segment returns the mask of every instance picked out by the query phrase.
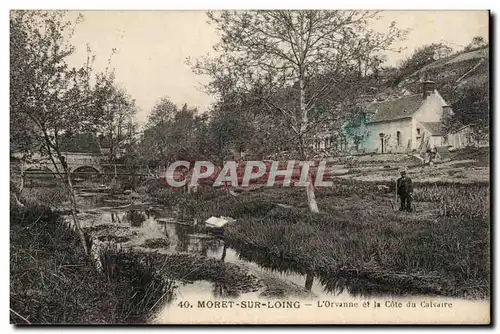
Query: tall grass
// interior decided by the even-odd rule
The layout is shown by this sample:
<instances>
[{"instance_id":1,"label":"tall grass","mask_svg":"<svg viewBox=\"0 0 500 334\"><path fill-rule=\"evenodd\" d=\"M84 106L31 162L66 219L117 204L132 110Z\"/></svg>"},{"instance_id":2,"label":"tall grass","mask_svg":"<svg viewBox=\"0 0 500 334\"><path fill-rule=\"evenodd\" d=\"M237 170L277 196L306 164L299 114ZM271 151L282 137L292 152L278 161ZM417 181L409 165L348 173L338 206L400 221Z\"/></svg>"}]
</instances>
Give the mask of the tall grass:
<instances>
[{"instance_id":1,"label":"tall grass","mask_svg":"<svg viewBox=\"0 0 500 334\"><path fill-rule=\"evenodd\" d=\"M361 276L377 284L378 291L397 293L431 293L457 296L470 293L484 296L487 292L489 276L488 245L488 226L468 220L450 219L434 221L404 216L398 217L392 214L386 215L380 212L373 215L359 215L359 219L353 215L351 220L340 219L327 213L317 215L278 208L262 218L244 218L227 228L225 236L229 243L239 250L249 248L259 250L271 264L286 261L294 270L304 274L308 272L318 273L336 282L343 278L359 279ZM477 287L463 290L467 286Z\"/></svg>"},{"instance_id":2,"label":"tall grass","mask_svg":"<svg viewBox=\"0 0 500 334\"><path fill-rule=\"evenodd\" d=\"M118 304L116 305L117 313L129 323L140 323L146 321L150 317L166 303L172 300L175 287L173 280L167 279L159 272L152 259L146 254L122 249L113 244L107 244L105 248L101 249L99 255L102 268L102 273L106 281L111 287L113 293L117 296Z\"/></svg>"},{"instance_id":3,"label":"tall grass","mask_svg":"<svg viewBox=\"0 0 500 334\"><path fill-rule=\"evenodd\" d=\"M333 289L346 289L355 293L369 290L373 293L429 293L453 296L470 296L483 297L489 295L489 220L484 213L489 213L487 202L478 209L479 215L463 214L476 205L465 201L466 190L455 190L460 196L454 211L436 215L432 211L413 214L394 212L388 200L393 196L386 193L387 189L379 189L376 184L357 182L346 182L327 189L317 190L318 204L322 212L318 214L310 214L303 189L281 188L252 192L236 197L220 196L196 201L196 214L205 219L212 215L226 215L236 218L237 222L226 227L224 237L227 243L248 258L276 270L293 270L303 274L312 273L320 277L323 283ZM454 185L447 189L440 185L436 194L418 186L415 192L416 200L421 201L432 198L438 207L443 197L450 204ZM488 189L479 188L469 191L476 194L481 201L487 201ZM281 207L277 203L288 203L291 207Z\"/></svg>"},{"instance_id":4,"label":"tall grass","mask_svg":"<svg viewBox=\"0 0 500 334\"><path fill-rule=\"evenodd\" d=\"M22 192L20 200L28 205L28 206L41 204L45 206L54 208L61 205L63 202L67 201L69 197L69 193L67 189L61 183L57 183L51 187L25 187Z\"/></svg>"},{"instance_id":5,"label":"tall grass","mask_svg":"<svg viewBox=\"0 0 500 334\"><path fill-rule=\"evenodd\" d=\"M304 274L313 272L330 289L345 289L355 293L417 293L462 296L486 297L489 293L489 188L482 185L464 185L442 183L433 185L415 183L414 199L418 202L431 202L424 211L413 214L394 212L390 204L394 191L394 182L383 184L379 182L364 182L349 180L335 180L333 188L319 188L316 193L321 214L309 213L304 188L265 188L261 190L248 192L237 197L229 196L211 189L190 196L169 194L170 197L183 196L184 206L193 216L203 220L213 216L231 216L238 221L225 227L224 235L226 242L244 256L269 268L282 271L291 270ZM286 209L278 204L290 205Z\"/></svg>"},{"instance_id":6,"label":"tall grass","mask_svg":"<svg viewBox=\"0 0 500 334\"><path fill-rule=\"evenodd\" d=\"M490 215L490 190L488 186L476 185L424 185L417 187L414 191L414 199L418 201L439 203L439 210L441 215L456 218L461 218L473 220L476 219L489 219Z\"/></svg>"},{"instance_id":7,"label":"tall grass","mask_svg":"<svg viewBox=\"0 0 500 334\"><path fill-rule=\"evenodd\" d=\"M99 272L94 265L87 260L77 235L60 217L44 205L31 204L23 208L11 208L10 232L11 241L10 250L10 322L18 324L103 324L126 323L144 323L153 313L155 308L162 304L156 302L172 295L172 285L160 276L135 253L124 253L109 249L103 251L102 255L106 258L103 272Z\"/></svg>"}]
</instances>

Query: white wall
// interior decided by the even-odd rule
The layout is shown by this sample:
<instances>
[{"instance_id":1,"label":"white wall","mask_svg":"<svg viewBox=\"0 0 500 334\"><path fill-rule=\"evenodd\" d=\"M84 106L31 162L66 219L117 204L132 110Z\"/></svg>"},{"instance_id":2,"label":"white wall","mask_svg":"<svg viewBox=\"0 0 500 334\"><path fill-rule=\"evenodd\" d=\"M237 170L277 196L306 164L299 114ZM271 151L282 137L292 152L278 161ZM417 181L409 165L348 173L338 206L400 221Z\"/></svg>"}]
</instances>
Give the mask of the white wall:
<instances>
[{"instance_id":1,"label":"white wall","mask_svg":"<svg viewBox=\"0 0 500 334\"><path fill-rule=\"evenodd\" d=\"M431 147L444 145L442 136L432 136L417 122L441 122L443 111L442 106L448 105L438 92L435 91L423 101L422 105L412 118L390 121L371 123L367 123L364 128L363 125L355 132L366 135L365 139L359 146L359 151L381 153L381 142L379 134L383 133L390 136L387 141L384 153L402 153L417 149L419 145L417 141L417 128L420 128L421 134L421 138L429 138L429 143ZM348 138L348 144L350 150L353 147L352 138ZM400 145L397 144L397 131L400 131Z\"/></svg>"},{"instance_id":2,"label":"white wall","mask_svg":"<svg viewBox=\"0 0 500 334\"><path fill-rule=\"evenodd\" d=\"M465 127L459 131L448 135L448 144L457 149L465 148L466 147L474 144L474 141L472 137L472 129L469 127Z\"/></svg>"},{"instance_id":3,"label":"white wall","mask_svg":"<svg viewBox=\"0 0 500 334\"><path fill-rule=\"evenodd\" d=\"M426 150L430 148L439 147L444 145L443 141L443 137L441 136L432 135L432 133L427 130L422 124L416 123L416 128L420 128L420 139L416 141L416 145L415 149L419 150L420 153L422 153L426 151ZM423 141L425 145L421 147L420 145L422 141ZM415 131L415 136L417 136L417 131Z\"/></svg>"},{"instance_id":4,"label":"white wall","mask_svg":"<svg viewBox=\"0 0 500 334\"><path fill-rule=\"evenodd\" d=\"M433 91L435 92L428 97L427 97L420 108L415 114L414 117L417 121L422 122L441 122L443 111L442 107L448 104L444 100L437 91Z\"/></svg>"},{"instance_id":5,"label":"white wall","mask_svg":"<svg viewBox=\"0 0 500 334\"><path fill-rule=\"evenodd\" d=\"M432 136L430 141L431 147L431 148L444 146L444 140L443 136Z\"/></svg>"},{"instance_id":6,"label":"white wall","mask_svg":"<svg viewBox=\"0 0 500 334\"><path fill-rule=\"evenodd\" d=\"M414 140L412 140L413 134L412 130L413 126L412 118L407 118L405 119L387 122L366 123L367 137L364 143L363 148L368 152L374 152L381 153L381 142L379 134L382 133L390 137L387 142L386 153L402 153L407 151L409 140L410 142L411 148ZM400 131L400 138L401 145L397 146L397 131Z\"/></svg>"}]
</instances>

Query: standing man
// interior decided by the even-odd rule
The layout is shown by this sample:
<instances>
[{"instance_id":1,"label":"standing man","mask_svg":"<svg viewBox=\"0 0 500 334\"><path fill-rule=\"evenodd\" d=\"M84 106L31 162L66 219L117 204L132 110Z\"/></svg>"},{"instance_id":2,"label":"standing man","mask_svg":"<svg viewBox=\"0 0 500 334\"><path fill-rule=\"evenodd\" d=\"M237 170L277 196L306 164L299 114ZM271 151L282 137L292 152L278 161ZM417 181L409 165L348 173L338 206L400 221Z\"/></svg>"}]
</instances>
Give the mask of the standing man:
<instances>
[{"instance_id":1,"label":"standing man","mask_svg":"<svg viewBox=\"0 0 500 334\"><path fill-rule=\"evenodd\" d=\"M410 178L406 174L406 170L400 170L401 177L397 181L397 194L400 200L400 211L407 210L405 211L412 212L411 201L411 197L413 190L412 182Z\"/></svg>"}]
</instances>

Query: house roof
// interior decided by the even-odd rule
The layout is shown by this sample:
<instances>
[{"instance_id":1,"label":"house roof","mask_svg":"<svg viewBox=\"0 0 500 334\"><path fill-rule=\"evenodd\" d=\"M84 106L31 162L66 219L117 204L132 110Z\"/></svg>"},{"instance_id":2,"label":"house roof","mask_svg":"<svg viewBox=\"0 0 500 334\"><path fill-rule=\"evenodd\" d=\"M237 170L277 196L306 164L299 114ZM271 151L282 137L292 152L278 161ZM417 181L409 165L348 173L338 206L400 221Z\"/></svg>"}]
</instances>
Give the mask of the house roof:
<instances>
[{"instance_id":1,"label":"house roof","mask_svg":"<svg viewBox=\"0 0 500 334\"><path fill-rule=\"evenodd\" d=\"M421 94L416 94L412 95L399 98L394 100L375 103L370 106L367 111L375 114L373 116L369 122L389 121L403 118L412 117L422 104L424 100Z\"/></svg>"},{"instance_id":2,"label":"house roof","mask_svg":"<svg viewBox=\"0 0 500 334\"><path fill-rule=\"evenodd\" d=\"M432 136L440 136L445 134L445 131L442 123L440 122L420 122L421 125L431 133Z\"/></svg>"}]
</instances>

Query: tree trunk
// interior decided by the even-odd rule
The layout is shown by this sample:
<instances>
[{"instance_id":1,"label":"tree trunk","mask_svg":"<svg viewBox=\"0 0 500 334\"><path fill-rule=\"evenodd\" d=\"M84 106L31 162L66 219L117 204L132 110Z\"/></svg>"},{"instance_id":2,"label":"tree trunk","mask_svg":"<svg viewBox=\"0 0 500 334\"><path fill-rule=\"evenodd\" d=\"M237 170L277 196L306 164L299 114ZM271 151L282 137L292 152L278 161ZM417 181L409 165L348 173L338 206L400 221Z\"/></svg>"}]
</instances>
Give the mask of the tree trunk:
<instances>
[{"instance_id":1,"label":"tree trunk","mask_svg":"<svg viewBox=\"0 0 500 334\"><path fill-rule=\"evenodd\" d=\"M301 146L302 156L303 160L307 160L307 149L303 140L302 135L307 129L308 115L307 110L307 106L305 100L305 85L304 80L302 74L299 81L300 89L300 108L302 119L300 130L300 138L299 145ZM309 170L308 177L308 184L306 188L307 199L310 210L313 213L319 213L319 208L318 208L315 196L314 184Z\"/></svg>"},{"instance_id":2,"label":"tree trunk","mask_svg":"<svg viewBox=\"0 0 500 334\"><path fill-rule=\"evenodd\" d=\"M25 207L23 206L25 205L21 202L20 201L16 193L11 191L10 195L11 197L14 201L15 205L16 205L21 208Z\"/></svg>"},{"instance_id":3,"label":"tree trunk","mask_svg":"<svg viewBox=\"0 0 500 334\"><path fill-rule=\"evenodd\" d=\"M71 176L67 167L63 166L64 171L66 174L66 182L68 189L70 193L70 204L75 228L78 234L86 255L89 256L89 251L87 245L87 243L84 232L81 228L79 220L77 214L77 206L75 193L72 185Z\"/></svg>"},{"instance_id":4,"label":"tree trunk","mask_svg":"<svg viewBox=\"0 0 500 334\"><path fill-rule=\"evenodd\" d=\"M19 195L20 197L24 188L25 180L25 172L24 174L23 170L21 166L21 173L19 189Z\"/></svg>"},{"instance_id":5,"label":"tree trunk","mask_svg":"<svg viewBox=\"0 0 500 334\"><path fill-rule=\"evenodd\" d=\"M306 191L308 203L310 210L313 213L319 213L319 208L318 208L315 196L314 186L312 178L310 174L308 176L308 184L306 188Z\"/></svg>"},{"instance_id":6,"label":"tree trunk","mask_svg":"<svg viewBox=\"0 0 500 334\"><path fill-rule=\"evenodd\" d=\"M16 170L11 167L10 174L10 195L15 204L19 207L24 207L24 205L20 200L24 186L24 175L22 166L21 165L19 175Z\"/></svg>"}]
</instances>

